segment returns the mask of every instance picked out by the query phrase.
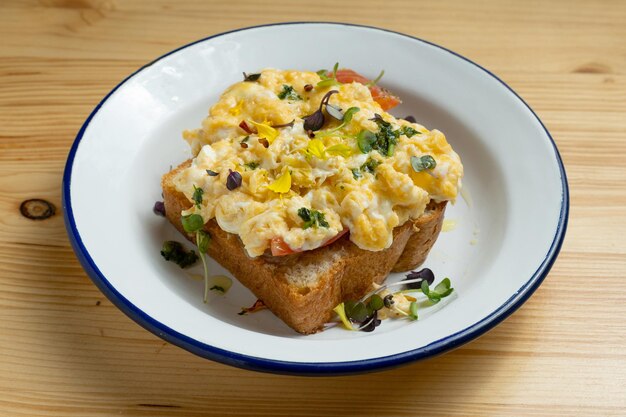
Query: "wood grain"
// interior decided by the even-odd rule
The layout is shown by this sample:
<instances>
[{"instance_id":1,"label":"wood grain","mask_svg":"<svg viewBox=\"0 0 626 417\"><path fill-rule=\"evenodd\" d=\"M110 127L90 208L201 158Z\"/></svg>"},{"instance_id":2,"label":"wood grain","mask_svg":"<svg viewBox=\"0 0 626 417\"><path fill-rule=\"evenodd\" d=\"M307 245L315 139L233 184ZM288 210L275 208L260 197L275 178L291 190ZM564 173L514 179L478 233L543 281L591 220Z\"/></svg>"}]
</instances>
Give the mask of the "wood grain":
<instances>
[{"instance_id":1,"label":"wood grain","mask_svg":"<svg viewBox=\"0 0 626 417\"><path fill-rule=\"evenodd\" d=\"M442 1L430 3L397 0L352 2L276 0L262 7L255 1L165 1L63 0L19 1L3 0L0 11L0 416L203 416L316 416L320 415L403 416L626 416L626 23L626 3L618 1ZM46 198L60 208L60 184L66 155L81 124L98 101L124 77L149 61L180 45L223 31L261 23L308 19L368 24L405 32L448 47L485 66L509 83L536 111L552 133L565 161L571 189L571 220L562 253L544 284L518 312L484 337L443 356L390 371L350 377L299 378L247 372L204 360L166 343L136 325L107 301L82 271L67 241L61 214L40 223L19 216L19 203L30 197Z\"/></svg>"}]
</instances>

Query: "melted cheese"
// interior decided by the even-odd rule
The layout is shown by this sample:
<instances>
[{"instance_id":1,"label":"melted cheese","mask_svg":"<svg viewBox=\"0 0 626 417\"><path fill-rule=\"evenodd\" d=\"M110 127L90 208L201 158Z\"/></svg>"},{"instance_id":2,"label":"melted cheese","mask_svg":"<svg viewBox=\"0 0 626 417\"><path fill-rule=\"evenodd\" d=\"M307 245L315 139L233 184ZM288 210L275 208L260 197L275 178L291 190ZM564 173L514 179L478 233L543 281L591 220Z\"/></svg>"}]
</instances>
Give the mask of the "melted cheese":
<instances>
[{"instance_id":1,"label":"melted cheese","mask_svg":"<svg viewBox=\"0 0 626 417\"><path fill-rule=\"evenodd\" d=\"M321 80L315 72L263 70L259 82L239 82L228 88L213 107L199 129L184 132L183 136L189 142L195 157L190 167L183 169L175 179L175 186L191 200L196 186L204 190L202 205L188 209L184 214L199 213L206 222L215 218L222 229L240 236L249 255L253 257L263 254L269 247L272 238L282 238L293 250L307 250L317 248L336 235L345 227L349 228L351 241L361 248L376 251L390 247L393 237L393 228L421 215L429 201L455 200L464 171L460 159L441 132L396 118L385 112L372 98L369 90L364 84L354 83L305 91L305 84L315 85ZM326 125L315 135L323 147L307 153L312 141L303 128L303 118L317 110L323 96L332 88L339 91L330 97L330 104L346 109L356 106L360 109L346 126L331 133L341 123L326 115ZM377 133L380 127L371 119L378 113L396 130L404 126L411 127L421 133L408 137L401 134L391 156L382 155L376 149L364 155L359 149L355 137L362 129ZM249 135L238 126L243 120L251 127L258 123L273 126L294 122L292 126L274 129L267 148L259 140L263 133ZM311 227L304 229L298 210L303 207L322 212L329 227ZM415 172L411 166L411 156L431 155L438 163L432 171ZM291 189L285 193L276 193L267 187L286 170L291 173ZM231 191L225 185L230 170L237 171L242 175L242 185ZM285 86L291 86L301 99L281 99L277 97ZM374 174L360 168L370 159L378 162ZM325 151L335 145L341 145L341 152ZM208 176L206 170L217 172L217 176ZM353 170L361 174L359 178L355 177ZM240 144L247 137L245 148ZM259 164L252 170L250 163Z\"/></svg>"}]
</instances>

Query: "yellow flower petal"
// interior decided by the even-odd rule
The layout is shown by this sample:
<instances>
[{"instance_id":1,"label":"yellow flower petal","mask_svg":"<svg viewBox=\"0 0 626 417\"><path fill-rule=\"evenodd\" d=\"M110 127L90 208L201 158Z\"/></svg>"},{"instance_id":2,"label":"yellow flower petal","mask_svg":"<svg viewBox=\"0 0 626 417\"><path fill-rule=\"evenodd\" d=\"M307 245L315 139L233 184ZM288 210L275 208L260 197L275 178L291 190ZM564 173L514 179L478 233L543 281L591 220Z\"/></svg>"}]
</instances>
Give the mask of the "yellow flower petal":
<instances>
[{"instance_id":1,"label":"yellow flower petal","mask_svg":"<svg viewBox=\"0 0 626 417\"><path fill-rule=\"evenodd\" d=\"M277 193L283 194L289 192L291 188L291 175L289 169L285 169L281 175L273 182L268 186L268 189Z\"/></svg>"},{"instance_id":2,"label":"yellow flower petal","mask_svg":"<svg viewBox=\"0 0 626 417\"><path fill-rule=\"evenodd\" d=\"M352 154L352 149L350 146L343 144L338 144L330 147L326 149L327 153L333 156L342 156L347 158L348 157Z\"/></svg>"},{"instance_id":3,"label":"yellow flower petal","mask_svg":"<svg viewBox=\"0 0 626 417\"><path fill-rule=\"evenodd\" d=\"M345 312L345 308L344 303L340 303L342 304L337 305L333 310L339 317L344 327L348 330L355 330L350 321L349 321Z\"/></svg>"},{"instance_id":4,"label":"yellow flower petal","mask_svg":"<svg viewBox=\"0 0 626 417\"><path fill-rule=\"evenodd\" d=\"M320 159L326 159L325 147L322 141L318 139L311 139L308 143L306 151L305 151L307 155L316 157Z\"/></svg>"},{"instance_id":5,"label":"yellow flower petal","mask_svg":"<svg viewBox=\"0 0 626 417\"><path fill-rule=\"evenodd\" d=\"M266 123L259 123L252 121L251 122L257 129L259 138L263 138L267 139L270 144L279 136L279 130L275 129Z\"/></svg>"},{"instance_id":6,"label":"yellow flower petal","mask_svg":"<svg viewBox=\"0 0 626 417\"><path fill-rule=\"evenodd\" d=\"M234 116L238 116L241 113L244 102L243 100L239 100L235 106L229 109L229 113Z\"/></svg>"}]
</instances>

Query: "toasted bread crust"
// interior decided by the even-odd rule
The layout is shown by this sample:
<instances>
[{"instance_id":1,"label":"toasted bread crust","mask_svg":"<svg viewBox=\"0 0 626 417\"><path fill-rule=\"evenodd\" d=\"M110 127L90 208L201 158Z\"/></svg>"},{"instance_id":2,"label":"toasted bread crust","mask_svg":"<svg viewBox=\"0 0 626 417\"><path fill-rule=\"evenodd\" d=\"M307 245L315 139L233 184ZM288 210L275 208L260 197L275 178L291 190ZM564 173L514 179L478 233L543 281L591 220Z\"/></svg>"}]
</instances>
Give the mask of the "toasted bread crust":
<instances>
[{"instance_id":1,"label":"toasted bread crust","mask_svg":"<svg viewBox=\"0 0 626 417\"><path fill-rule=\"evenodd\" d=\"M361 298L369 289L372 282L381 283L391 271L405 271L419 266L425 259L441 229L446 202L436 203L431 201L424 215L395 228L393 243L388 249L375 252L360 249L345 236L330 245L313 250L282 257L263 256L252 258L248 256L238 236L221 230L214 218L205 225L205 231L211 234L212 241L207 253L228 270L245 286L253 292L277 316L299 333L308 334L318 332L333 316L332 309L342 301ZM189 165L191 161L187 161L162 177L163 194L167 219L183 234L195 244L195 236L184 231L180 218L182 211L191 207L192 203L174 187L173 178L177 173ZM313 274L315 279L304 285L297 285L299 274Z\"/></svg>"}]
</instances>

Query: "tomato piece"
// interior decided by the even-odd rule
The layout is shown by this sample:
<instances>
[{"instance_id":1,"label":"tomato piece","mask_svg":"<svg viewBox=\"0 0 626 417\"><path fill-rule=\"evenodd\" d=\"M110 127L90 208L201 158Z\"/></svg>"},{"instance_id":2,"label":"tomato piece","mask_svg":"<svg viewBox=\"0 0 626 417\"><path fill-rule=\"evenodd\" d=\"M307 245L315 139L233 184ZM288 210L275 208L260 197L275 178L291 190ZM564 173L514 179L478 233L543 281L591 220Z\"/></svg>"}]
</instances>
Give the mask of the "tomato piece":
<instances>
[{"instance_id":1,"label":"tomato piece","mask_svg":"<svg viewBox=\"0 0 626 417\"><path fill-rule=\"evenodd\" d=\"M327 241L322 244L321 247L329 245L333 243L349 232L349 228L345 228L336 235Z\"/></svg>"},{"instance_id":2,"label":"tomato piece","mask_svg":"<svg viewBox=\"0 0 626 417\"><path fill-rule=\"evenodd\" d=\"M291 254L303 251L301 250L295 250L291 249L289 245L280 237L273 237L270 242L270 246L271 252L273 256L282 256Z\"/></svg>"},{"instance_id":3,"label":"tomato piece","mask_svg":"<svg viewBox=\"0 0 626 417\"><path fill-rule=\"evenodd\" d=\"M302 249L293 250L281 237L273 237L270 242L270 248L272 256L283 256L295 253L303 252ZM322 244L320 247L323 247L332 244L347 233L349 232L349 229L345 228L342 231Z\"/></svg>"},{"instance_id":4,"label":"tomato piece","mask_svg":"<svg viewBox=\"0 0 626 417\"><path fill-rule=\"evenodd\" d=\"M401 103L401 100L396 96L387 90L382 88L377 85L374 85L369 87L373 99L386 111L391 109ZM371 80L350 69L341 69L337 71L336 76L337 81L344 83L358 82L367 85ZM333 74L330 72L329 76Z\"/></svg>"}]
</instances>

